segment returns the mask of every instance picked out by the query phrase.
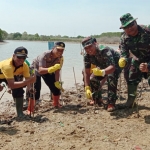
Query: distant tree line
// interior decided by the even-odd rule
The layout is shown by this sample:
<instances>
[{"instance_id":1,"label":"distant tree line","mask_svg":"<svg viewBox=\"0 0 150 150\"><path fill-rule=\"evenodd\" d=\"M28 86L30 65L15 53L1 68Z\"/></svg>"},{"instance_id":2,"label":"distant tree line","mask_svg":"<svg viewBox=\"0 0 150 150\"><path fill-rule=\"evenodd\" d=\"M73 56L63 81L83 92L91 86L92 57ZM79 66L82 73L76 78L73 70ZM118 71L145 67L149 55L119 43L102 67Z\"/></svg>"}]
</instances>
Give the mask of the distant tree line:
<instances>
[{"instance_id":1,"label":"distant tree line","mask_svg":"<svg viewBox=\"0 0 150 150\"><path fill-rule=\"evenodd\" d=\"M8 33L5 31L0 29L0 42L4 42L2 41L7 38Z\"/></svg>"},{"instance_id":2,"label":"distant tree line","mask_svg":"<svg viewBox=\"0 0 150 150\"><path fill-rule=\"evenodd\" d=\"M79 35L76 37L71 37L64 35L66 36L57 35L53 36L55 35L48 35L50 36L44 35L39 35L38 33L34 34L28 34L26 31L22 33L22 34L18 32L14 33L8 33L5 31L0 29L0 41L7 40L20 40L37 41L58 41L58 40L71 42L71 41L75 42L79 42L85 37L80 35ZM98 39L99 42L108 43L118 43L121 35L121 32L106 32L108 33L103 33L99 35L90 35Z\"/></svg>"}]
</instances>

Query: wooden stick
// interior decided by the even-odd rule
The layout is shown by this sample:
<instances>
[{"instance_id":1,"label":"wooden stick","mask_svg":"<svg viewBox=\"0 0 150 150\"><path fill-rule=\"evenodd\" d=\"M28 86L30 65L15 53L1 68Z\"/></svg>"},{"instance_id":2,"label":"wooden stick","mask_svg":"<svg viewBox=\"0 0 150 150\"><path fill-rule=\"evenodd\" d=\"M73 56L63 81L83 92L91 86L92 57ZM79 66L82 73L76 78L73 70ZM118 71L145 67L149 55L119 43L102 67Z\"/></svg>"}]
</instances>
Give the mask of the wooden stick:
<instances>
[{"instance_id":1,"label":"wooden stick","mask_svg":"<svg viewBox=\"0 0 150 150\"><path fill-rule=\"evenodd\" d=\"M7 90L6 86L5 85L4 83L3 86L4 87L6 88L2 95L1 94L0 101Z\"/></svg>"},{"instance_id":2,"label":"wooden stick","mask_svg":"<svg viewBox=\"0 0 150 150\"><path fill-rule=\"evenodd\" d=\"M61 79L62 73L62 69L61 67L60 74L60 78L61 88L63 83L62 82L62 77ZM63 100L63 93L62 95L63 90L61 93L61 95L62 105L64 105L65 104Z\"/></svg>"},{"instance_id":3,"label":"wooden stick","mask_svg":"<svg viewBox=\"0 0 150 150\"><path fill-rule=\"evenodd\" d=\"M34 86L34 82L32 85L33 90L33 94L34 106L33 113L33 117L34 119L34 115L35 105L35 95Z\"/></svg>"},{"instance_id":4,"label":"wooden stick","mask_svg":"<svg viewBox=\"0 0 150 150\"><path fill-rule=\"evenodd\" d=\"M121 104L121 74L120 72L119 84L119 100Z\"/></svg>"},{"instance_id":5,"label":"wooden stick","mask_svg":"<svg viewBox=\"0 0 150 150\"><path fill-rule=\"evenodd\" d=\"M74 67L73 68L74 78L76 87L77 93L78 95L77 83L76 82L76 78L75 74Z\"/></svg>"}]
</instances>

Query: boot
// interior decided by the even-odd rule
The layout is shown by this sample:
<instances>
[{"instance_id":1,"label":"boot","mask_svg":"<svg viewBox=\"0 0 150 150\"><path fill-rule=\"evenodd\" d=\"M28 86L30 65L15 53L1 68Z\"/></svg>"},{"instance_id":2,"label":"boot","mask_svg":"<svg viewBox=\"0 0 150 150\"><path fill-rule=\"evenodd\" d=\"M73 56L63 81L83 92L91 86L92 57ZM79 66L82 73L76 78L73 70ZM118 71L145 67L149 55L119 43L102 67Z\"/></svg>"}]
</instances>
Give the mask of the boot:
<instances>
[{"instance_id":1,"label":"boot","mask_svg":"<svg viewBox=\"0 0 150 150\"><path fill-rule=\"evenodd\" d=\"M127 106L125 107L132 108L136 97L137 89L137 85L128 85L128 97L127 101L125 105Z\"/></svg>"},{"instance_id":2,"label":"boot","mask_svg":"<svg viewBox=\"0 0 150 150\"><path fill-rule=\"evenodd\" d=\"M19 97L21 98L14 98L14 99L16 102L16 106L17 116L19 117L23 117L24 116L23 111L23 97Z\"/></svg>"},{"instance_id":3,"label":"boot","mask_svg":"<svg viewBox=\"0 0 150 150\"><path fill-rule=\"evenodd\" d=\"M134 102L136 98L137 86L135 85L128 85L128 98L126 103L124 104L119 104L117 105L117 109L119 109L132 108L134 106Z\"/></svg>"},{"instance_id":4,"label":"boot","mask_svg":"<svg viewBox=\"0 0 150 150\"><path fill-rule=\"evenodd\" d=\"M60 95L56 96L52 95L53 102L53 106L56 107L62 107L60 103L59 102Z\"/></svg>"},{"instance_id":5,"label":"boot","mask_svg":"<svg viewBox=\"0 0 150 150\"><path fill-rule=\"evenodd\" d=\"M28 106L27 110L27 114L30 115L32 115L30 114L34 112L35 100L31 98L29 98Z\"/></svg>"}]
</instances>

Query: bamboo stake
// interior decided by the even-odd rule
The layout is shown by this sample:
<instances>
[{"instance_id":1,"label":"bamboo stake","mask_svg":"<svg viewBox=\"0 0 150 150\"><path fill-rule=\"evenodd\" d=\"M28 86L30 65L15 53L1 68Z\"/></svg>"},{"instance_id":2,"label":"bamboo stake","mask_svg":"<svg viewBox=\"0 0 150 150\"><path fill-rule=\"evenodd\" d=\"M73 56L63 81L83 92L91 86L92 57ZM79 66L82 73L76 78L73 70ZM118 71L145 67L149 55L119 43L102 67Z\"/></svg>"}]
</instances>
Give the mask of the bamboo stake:
<instances>
[{"instance_id":1,"label":"bamboo stake","mask_svg":"<svg viewBox=\"0 0 150 150\"><path fill-rule=\"evenodd\" d=\"M5 90L1 96L0 99L1 100L7 90L6 86L7 85L3 84L3 87L5 87Z\"/></svg>"},{"instance_id":2,"label":"bamboo stake","mask_svg":"<svg viewBox=\"0 0 150 150\"><path fill-rule=\"evenodd\" d=\"M119 84L119 98L121 104L121 74L120 72Z\"/></svg>"},{"instance_id":3,"label":"bamboo stake","mask_svg":"<svg viewBox=\"0 0 150 150\"><path fill-rule=\"evenodd\" d=\"M77 92L78 95L78 91L77 86L75 73L74 68L73 66L73 70L74 76L75 84Z\"/></svg>"},{"instance_id":4,"label":"bamboo stake","mask_svg":"<svg viewBox=\"0 0 150 150\"><path fill-rule=\"evenodd\" d=\"M33 90L33 94L34 106L33 113L33 117L34 119L34 115L35 105L35 93L34 86L34 82L32 85Z\"/></svg>"},{"instance_id":5,"label":"bamboo stake","mask_svg":"<svg viewBox=\"0 0 150 150\"><path fill-rule=\"evenodd\" d=\"M80 96L77 86L76 78L75 73L74 67L73 66L73 70L75 83L78 96L78 98L81 98L81 94Z\"/></svg>"},{"instance_id":6,"label":"bamboo stake","mask_svg":"<svg viewBox=\"0 0 150 150\"><path fill-rule=\"evenodd\" d=\"M33 102L34 100L33 107L33 119L34 117L35 104L35 95L34 82L33 84L32 82L31 87L33 90L33 94L32 92L33 98ZM35 75L35 68L36 67L32 68L31 72L31 76ZM31 97L30 100L30 118L31 116L31 109L32 111L31 107L32 109L31 101Z\"/></svg>"},{"instance_id":7,"label":"bamboo stake","mask_svg":"<svg viewBox=\"0 0 150 150\"><path fill-rule=\"evenodd\" d=\"M63 100L63 93L64 89L62 88L62 89L61 92L62 90L61 95L62 105L64 105L65 104ZM62 76L62 69L61 67L60 74L60 79L61 87L62 87L62 83L63 84L61 76Z\"/></svg>"}]
</instances>

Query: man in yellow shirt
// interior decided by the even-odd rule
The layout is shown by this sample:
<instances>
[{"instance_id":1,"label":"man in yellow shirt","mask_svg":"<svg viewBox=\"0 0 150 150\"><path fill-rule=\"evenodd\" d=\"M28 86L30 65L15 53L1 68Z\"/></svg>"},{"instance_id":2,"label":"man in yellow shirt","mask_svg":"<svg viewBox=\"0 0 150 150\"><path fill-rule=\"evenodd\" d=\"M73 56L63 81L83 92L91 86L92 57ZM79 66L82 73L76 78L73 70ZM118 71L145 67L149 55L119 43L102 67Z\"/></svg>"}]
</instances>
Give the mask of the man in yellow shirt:
<instances>
[{"instance_id":1,"label":"man in yellow shirt","mask_svg":"<svg viewBox=\"0 0 150 150\"><path fill-rule=\"evenodd\" d=\"M17 115L18 117L22 117L24 116L23 111L23 96L24 92L23 88L24 86L28 86L29 89L30 84L35 82L36 78L36 76L32 75L34 76L30 77L29 70L29 69L28 65L24 62L27 57L28 52L26 48L22 47L17 47L19 48L16 48L12 57L12 58L7 59L0 62L0 83L5 82L12 90L12 95L14 99L16 102L16 107ZM3 88L1 85L0 90L0 92ZM25 78L25 80L22 79Z\"/></svg>"}]
</instances>

